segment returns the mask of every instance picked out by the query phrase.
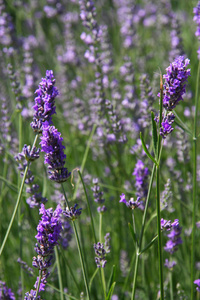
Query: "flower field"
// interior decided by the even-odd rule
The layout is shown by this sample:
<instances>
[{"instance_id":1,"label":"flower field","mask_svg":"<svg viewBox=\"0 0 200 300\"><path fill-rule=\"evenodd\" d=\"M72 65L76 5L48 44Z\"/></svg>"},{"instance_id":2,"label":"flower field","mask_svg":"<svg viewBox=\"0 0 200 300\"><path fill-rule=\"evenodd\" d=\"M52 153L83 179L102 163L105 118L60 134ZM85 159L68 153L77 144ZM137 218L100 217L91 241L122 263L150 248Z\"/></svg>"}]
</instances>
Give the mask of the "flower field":
<instances>
[{"instance_id":1,"label":"flower field","mask_svg":"<svg viewBox=\"0 0 200 300\"><path fill-rule=\"evenodd\" d=\"M200 213L199 209L200 187L200 151L199 147L200 127L199 117L200 53L200 1L152 0L102 0L98 1L82 0L0 0L0 156L0 300L130 300L200 300Z\"/></svg>"}]
</instances>

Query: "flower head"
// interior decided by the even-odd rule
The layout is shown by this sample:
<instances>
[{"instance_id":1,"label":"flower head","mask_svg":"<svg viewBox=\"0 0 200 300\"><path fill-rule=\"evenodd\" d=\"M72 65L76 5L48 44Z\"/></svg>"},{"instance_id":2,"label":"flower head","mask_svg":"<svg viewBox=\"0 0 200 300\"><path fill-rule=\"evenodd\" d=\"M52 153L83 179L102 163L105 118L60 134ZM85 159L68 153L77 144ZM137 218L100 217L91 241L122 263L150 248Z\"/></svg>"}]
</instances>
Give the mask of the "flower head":
<instances>
[{"instance_id":1,"label":"flower head","mask_svg":"<svg viewBox=\"0 0 200 300\"><path fill-rule=\"evenodd\" d=\"M40 145L41 145L42 151L46 153L45 156L45 164L48 164L49 178L54 181L58 182L62 182L67 180L71 173L65 168L64 167L66 156L63 151L65 148L62 144L63 139L61 136L60 132L53 126L48 126L45 125L43 128Z\"/></svg>"},{"instance_id":2,"label":"flower head","mask_svg":"<svg viewBox=\"0 0 200 300\"><path fill-rule=\"evenodd\" d=\"M195 21L197 25L197 29L195 33L195 34L198 38L199 42L200 40L200 1L199 1L196 7L193 8L193 11L194 15L193 20ZM197 52L198 54L198 59L200 59L200 47Z\"/></svg>"},{"instance_id":3,"label":"flower head","mask_svg":"<svg viewBox=\"0 0 200 300\"><path fill-rule=\"evenodd\" d=\"M0 282L0 299L12 300L16 300L15 299L14 293L11 290L11 289L6 286L5 282L1 281Z\"/></svg>"},{"instance_id":4,"label":"flower head","mask_svg":"<svg viewBox=\"0 0 200 300\"><path fill-rule=\"evenodd\" d=\"M34 131L39 132L41 133L43 124L50 125L52 124L52 115L57 112L56 111L55 103L55 99L58 94L58 89L53 85L55 85L55 81L54 77L53 72L52 70L47 70L46 73L46 77L42 79L37 90L34 92L38 95L35 98L35 104L33 107L35 111L35 112L32 124L31 122L31 127L32 127Z\"/></svg>"},{"instance_id":5,"label":"flower head","mask_svg":"<svg viewBox=\"0 0 200 300\"><path fill-rule=\"evenodd\" d=\"M119 197L121 198L119 202L124 202L122 203L126 204L127 207L131 209L134 209L141 205L143 203L140 201L140 197L139 196L135 202L134 199L135 198L131 198L128 202L125 198L125 194L123 194Z\"/></svg>"},{"instance_id":6,"label":"flower head","mask_svg":"<svg viewBox=\"0 0 200 300\"><path fill-rule=\"evenodd\" d=\"M188 77L190 74L190 69L186 69L186 68L189 64L190 60L189 59L185 59L184 56L180 56L173 61L168 68L166 68L167 73L162 76L165 80L165 82L163 88L163 105L165 109L170 111L174 109L177 105L179 102L183 100L183 95L184 95L186 91L185 90L186 84Z\"/></svg>"},{"instance_id":7,"label":"flower head","mask_svg":"<svg viewBox=\"0 0 200 300\"><path fill-rule=\"evenodd\" d=\"M197 286L196 289L199 293L200 291L200 279L196 279L194 282L194 284L198 285Z\"/></svg>"},{"instance_id":8,"label":"flower head","mask_svg":"<svg viewBox=\"0 0 200 300\"><path fill-rule=\"evenodd\" d=\"M75 204L73 208L72 206L69 210L67 207L66 211L63 211L63 213L66 217L69 220L73 221L78 218L79 215L80 217L82 210L82 208L77 208L78 204Z\"/></svg>"}]
</instances>

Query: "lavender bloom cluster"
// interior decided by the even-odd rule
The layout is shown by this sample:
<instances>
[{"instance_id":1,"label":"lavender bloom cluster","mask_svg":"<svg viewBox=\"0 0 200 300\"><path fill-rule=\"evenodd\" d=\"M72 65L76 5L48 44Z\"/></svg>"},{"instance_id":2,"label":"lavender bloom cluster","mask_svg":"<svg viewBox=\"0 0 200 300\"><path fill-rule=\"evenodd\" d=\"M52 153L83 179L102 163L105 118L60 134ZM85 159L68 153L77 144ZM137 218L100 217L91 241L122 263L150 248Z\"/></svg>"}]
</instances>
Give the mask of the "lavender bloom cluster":
<instances>
[{"instance_id":1,"label":"lavender bloom cluster","mask_svg":"<svg viewBox=\"0 0 200 300\"><path fill-rule=\"evenodd\" d=\"M197 29L195 33L195 34L200 42L200 1L199 1L196 7L193 8L193 11L194 15L193 19L196 23L197 25ZM198 56L198 59L200 59L200 46L197 52Z\"/></svg>"},{"instance_id":2,"label":"lavender bloom cluster","mask_svg":"<svg viewBox=\"0 0 200 300\"><path fill-rule=\"evenodd\" d=\"M3 299L8 300L15 300L15 298L14 294L11 289L7 287L5 282L1 281L0 282L0 299L5 300Z\"/></svg>"},{"instance_id":3,"label":"lavender bloom cluster","mask_svg":"<svg viewBox=\"0 0 200 300\"><path fill-rule=\"evenodd\" d=\"M166 110L171 111L176 107L179 102L183 100L183 95L184 95L186 91L185 89L187 80L190 75L190 69L185 68L189 65L190 61L189 59L185 59L184 56L180 56L173 61L168 68L166 68L167 74L164 74L163 77L165 81L163 88L163 106Z\"/></svg>"},{"instance_id":4,"label":"lavender bloom cluster","mask_svg":"<svg viewBox=\"0 0 200 300\"><path fill-rule=\"evenodd\" d=\"M135 181L136 193L137 197L140 197L141 199L145 199L147 195L148 190L147 181L149 173L149 171L147 167L145 167L144 163L140 160L138 160L135 166L134 172L131 174L135 176Z\"/></svg>"},{"instance_id":5,"label":"lavender bloom cluster","mask_svg":"<svg viewBox=\"0 0 200 300\"><path fill-rule=\"evenodd\" d=\"M169 239L164 247L165 251L169 252L171 254L178 250L178 245L181 244L182 244L182 240L180 236L182 229L179 224L179 220L177 219L173 220L175 221L171 223L171 221L167 221L163 219L161 219L161 229L165 229L170 232L167 236Z\"/></svg>"},{"instance_id":6,"label":"lavender bloom cluster","mask_svg":"<svg viewBox=\"0 0 200 300\"><path fill-rule=\"evenodd\" d=\"M196 279L194 282L194 284L198 285L196 286L196 290L200 293L200 279Z\"/></svg>"},{"instance_id":7,"label":"lavender bloom cluster","mask_svg":"<svg viewBox=\"0 0 200 300\"><path fill-rule=\"evenodd\" d=\"M48 165L49 178L54 181L60 183L66 181L68 177L69 177L71 173L64 167L65 163L66 156L63 151L65 148L62 144L63 138L62 138L60 133L54 126L44 125L43 124L43 128L40 145L42 150L41 151L46 153L45 156L45 164L49 164Z\"/></svg>"},{"instance_id":8,"label":"lavender bloom cluster","mask_svg":"<svg viewBox=\"0 0 200 300\"><path fill-rule=\"evenodd\" d=\"M183 100L183 95L185 94L186 90L186 84L187 80L190 75L190 69L186 69L186 68L189 64L190 60L189 59L185 59L184 56L180 56L173 61L168 68L166 68L167 73L163 75L165 82L163 86L163 107L165 108L165 112L163 117L162 126L160 130L160 133L164 139L167 135L173 131L172 124L174 121L175 117L172 111L179 103L179 102ZM160 98L160 93L158 95Z\"/></svg>"},{"instance_id":9,"label":"lavender bloom cluster","mask_svg":"<svg viewBox=\"0 0 200 300\"><path fill-rule=\"evenodd\" d=\"M94 178L93 181L94 186L91 189L93 192L94 201L99 204L101 205L97 208L97 210L100 214L101 213L105 212L107 209L105 205L102 204L106 201L105 200L103 197L103 193L104 195L103 191L100 190L100 186L98 184L98 178Z\"/></svg>"},{"instance_id":10,"label":"lavender bloom cluster","mask_svg":"<svg viewBox=\"0 0 200 300\"><path fill-rule=\"evenodd\" d=\"M65 212L64 210L63 213L69 222L70 221L74 221L81 215L82 209L83 208L77 208L78 206L78 204L76 204L72 207L68 208L67 207Z\"/></svg>"},{"instance_id":11,"label":"lavender bloom cluster","mask_svg":"<svg viewBox=\"0 0 200 300\"><path fill-rule=\"evenodd\" d=\"M28 187L26 189L26 193L31 195L32 196L28 197L26 201L30 208L39 207L41 203L45 203L48 201L47 200L44 196L43 198L41 192L39 192L39 186L38 184L34 184L34 180L35 178L30 169L29 169L26 176L25 183ZM21 176L23 176L25 170L28 165L28 162L32 162L37 159L39 158L40 149L37 149L35 146L32 150L30 146L24 145L22 152L15 156L15 159L18 163L18 168L21 172Z\"/></svg>"},{"instance_id":12,"label":"lavender bloom cluster","mask_svg":"<svg viewBox=\"0 0 200 300\"><path fill-rule=\"evenodd\" d=\"M107 262L106 257L106 256L110 251L110 233L107 233L105 237L104 236L105 242L104 244L99 242L96 244L94 244L95 256L96 254L95 261L96 263L98 268L104 268Z\"/></svg>"},{"instance_id":13,"label":"lavender bloom cluster","mask_svg":"<svg viewBox=\"0 0 200 300\"><path fill-rule=\"evenodd\" d=\"M140 198L139 196L135 202L134 199L135 198L131 198L128 202L125 198L125 194L123 193L120 197L120 202L119 200L120 204L122 202L129 208L133 210L143 204L142 203L142 201L141 203Z\"/></svg>"},{"instance_id":14,"label":"lavender bloom cluster","mask_svg":"<svg viewBox=\"0 0 200 300\"><path fill-rule=\"evenodd\" d=\"M62 229L60 219L62 210L59 204L54 212L52 208L48 209L45 209L45 206L42 204L39 211L42 217L37 227L38 234L35 236L38 242L35 246L35 250L37 253L37 257L33 257L33 266L39 270L40 270L42 276L39 289L39 292L44 290L47 281L46 280L49 274L48 269L51 264L51 261L53 257L53 252L54 248L58 243ZM26 293L24 300L32 299L30 295L35 296L35 292L33 289L30 293ZM39 278L39 276L34 286L36 290L37 289Z\"/></svg>"},{"instance_id":15,"label":"lavender bloom cluster","mask_svg":"<svg viewBox=\"0 0 200 300\"><path fill-rule=\"evenodd\" d=\"M35 98L35 104L33 107L35 111L35 112L31 126L34 131L40 133L42 132L42 126L45 125L51 125L52 123L52 115L56 113L55 100L55 99L58 94L58 89L53 85L55 85L55 81L54 77L53 72L52 70L47 70L46 73L46 77L42 79L37 90L36 91L37 96Z\"/></svg>"}]
</instances>

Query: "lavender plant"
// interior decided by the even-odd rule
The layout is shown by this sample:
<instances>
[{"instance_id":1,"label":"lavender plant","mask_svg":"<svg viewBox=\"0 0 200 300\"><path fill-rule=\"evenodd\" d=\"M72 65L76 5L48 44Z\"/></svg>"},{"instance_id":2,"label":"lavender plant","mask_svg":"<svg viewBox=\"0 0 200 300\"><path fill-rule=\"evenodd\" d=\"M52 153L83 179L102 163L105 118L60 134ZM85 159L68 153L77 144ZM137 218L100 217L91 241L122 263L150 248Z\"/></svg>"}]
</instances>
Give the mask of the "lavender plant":
<instances>
[{"instance_id":1,"label":"lavender plant","mask_svg":"<svg viewBox=\"0 0 200 300\"><path fill-rule=\"evenodd\" d=\"M131 300L138 299L199 299L199 217L198 200L200 194L198 186L199 180L198 162L199 158L199 66L199 2L183 1L120 1L58 0L36 1L0 1L0 73L1 77L0 94L0 255L0 299L46 299L50 300L79 299ZM33 241L35 236L37 240L34 257Z\"/></svg>"}]
</instances>

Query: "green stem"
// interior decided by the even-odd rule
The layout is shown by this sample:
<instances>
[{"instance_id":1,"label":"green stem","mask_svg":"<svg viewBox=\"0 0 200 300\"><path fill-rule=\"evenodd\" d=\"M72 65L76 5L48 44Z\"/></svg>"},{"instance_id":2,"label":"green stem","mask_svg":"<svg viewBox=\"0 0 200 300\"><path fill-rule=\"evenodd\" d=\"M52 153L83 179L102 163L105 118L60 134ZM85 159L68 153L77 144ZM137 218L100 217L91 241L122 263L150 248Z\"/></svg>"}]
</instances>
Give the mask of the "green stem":
<instances>
[{"instance_id":1,"label":"green stem","mask_svg":"<svg viewBox=\"0 0 200 300\"><path fill-rule=\"evenodd\" d=\"M195 238L196 232L196 221L197 201L197 186L196 181L197 183L197 122L198 108L199 88L200 65L200 59L199 61L198 70L196 84L195 106L194 126L193 131L193 202L192 223L192 239L191 260L191 300L194 300L194 284L195 262L195 246L196 242Z\"/></svg>"},{"instance_id":2,"label":"green stem","mask_svg":"<svg viewBox=\"0 0 200 300\"><path fill-rule=\"evenodd\" d=\"M42 272L40 269L39 274L39 279L37 285L36 296L35 294L36 300L39 292L39 289L41 281L42 276Z\"/></svg>"},{"instance_id":3,"label":"green stem","mask_svg":"<svg viewBox=\"0 0 200 300\"><path fill-rule=\"evenodd\" d=\"M164 296L163 279L163 263L162 246L162 242L161 227L160 222L161 218L160 213L160 176L159 167L157 167L156 170L156 200L157 218L157 225L158 243L158 252L159 266L159 270L160 288L160 295L161 295L160 299L163 300L164 300Z\"/></svg>"},{"instance_id":4,"label":"green stem","mask_svg":"<svg viewBox=\"0 0 200 300\"><path fill-rule=\"evenodd\" d=\"M89 201L85 185L83 180L82 175L79 169L78 172L78 173L83 186L86 199L87 203L87 205L91 221L93 235L95 243L97 243L95 232L94 225L93 217L92 214Z\"/></svg>"},{"instance_id":5,"label":"green stem","mask_svg":"<svg viewBox=\"0 0 200 300\"><path fill-rule=\"evenodd\" d=\"M81 170L81 172L82 174L85 166L85 162L86 163L89 151L93 136L95 132L97 126L98 125L94 124L90 135L88 141L87 145L83 158L80 170ZM80 183L80 179L78 179L75 189L72 200L75 200L78 188Z\"/></svg>"},{"instance_id":6,"label":"green stem","mask_svg":"<svg viewBox=\"0 0 200 300\"><path fill-rule=\"evenodd\" d=\"M60 293L60 300L64 300L63 289L62 277L60 265L59 256L57 247L54 248L55 253L57 266L58 272L59 287Z\"/></svg>"},{"instance_id":7,"label":"green stem","mask_svg":"<svg viewBox=\"0 0 200 300\"><path fill-rule=\"evenodd\" d=\"M105 299L106 300L106 286L105 277L104 270L101 266L100 268L101 270L101 278L103 290ZM102 213L99 213L99 240L101 244L102 242Z\"/></svg>"},{"instance_id":8,"label":"green stem","mask_svg":"<svg viewBox=\"0 0 200 300\"><path fill-rule=\"evenodd\" d=\"M87 297L89 300L91 299L90 296L89 287L87 278L85 265L84 262L83 255L82 251L79 237L75 222L76 221L72 221L74 231L77 245L80 259L82 271L84 279L85 286L87 295ZM61 184L63 191L64 195L67 205L68 209L70 208L69 204L65 191L63 184Z\"/></svg>"},{"instance_id":9,"label":"green stem","mask_svg":"<svg viewBox=\"0 0 200 300\"><path fill-rule=\"evenodd\" d=\"M80 258L82 270L85 284L86 289L87 297L89 300L91 299L90 296L89 287L87 278L86 273L84 262L83 256L80 243L78 234L75 222L73 220L72 224L73 222L73 227L75 234L77 244Z\"/></svg>"},{"instance_id":10,"label":"green stem","mask_svg":"<svg viewBox=\"0 0 200 300\"><path fill-rule=\"evenodd\" d=\"M160 221L161 221L160 204L160 162L162 150L161 140L161 136L159 133L158 146L158 164L156 167L156 201L157 221L157 225L158 245L158 251L159 267L159 271L160 291L160 300L164 300L164 294L163 275L163 263L162 244L161 226ZM160 84L160 105L159 129L160 131L162 119L163 97L163 90L162 79L161 77Z\"/></svg>"},{"instance_id":11,"label":"green stem","mask_svg":"<svg viewBox=\"0 0 200 300\"><path fill-rule=\"evenodd\" d=\"M11 229L17 212L20 202L22 194L25 181L29 166L29 161L25 169L21 184L18 196L13 213L5 236L2 244L0 250L0 257L2 253L6 243L8 237ZM33 149L36 143L38 136L37 134L35 137L35 139L32 148Z\"/></svg>"},{"instance_id":12,"label":"green stem","mask_svg":"<svg viewBox=\"0 0 200 300\"><path fill-rule=\"evenodd\" d=\"M134 300L136 287L136 281L138 270L138 266L139 256L138 254L141 250L143 238L144 231L146 220L147 214L147 210L150 198L151 190L152 190L153 180L156 168L156 164L154 164L153 167L150 180L147 197L145 207L143 216L141 232L140 231L139 247L136 248L135 268L134 271L133 282L132 295L131 300Z\"/></svg>"},{"instance_id":13,"label":"green stem","mask_svg":"<svg viewBox=\"0 0 200 300\"><path fill-rule=\"evenodd\" d=\"M171 270L169 276L170 274L170 300L174 300L173 293L173 273Z\"/></svg>"}]
</instances>

